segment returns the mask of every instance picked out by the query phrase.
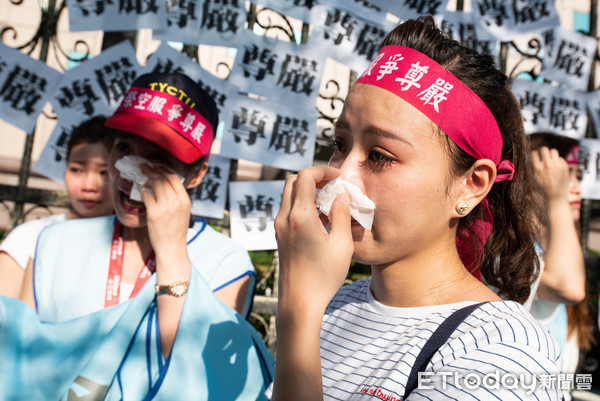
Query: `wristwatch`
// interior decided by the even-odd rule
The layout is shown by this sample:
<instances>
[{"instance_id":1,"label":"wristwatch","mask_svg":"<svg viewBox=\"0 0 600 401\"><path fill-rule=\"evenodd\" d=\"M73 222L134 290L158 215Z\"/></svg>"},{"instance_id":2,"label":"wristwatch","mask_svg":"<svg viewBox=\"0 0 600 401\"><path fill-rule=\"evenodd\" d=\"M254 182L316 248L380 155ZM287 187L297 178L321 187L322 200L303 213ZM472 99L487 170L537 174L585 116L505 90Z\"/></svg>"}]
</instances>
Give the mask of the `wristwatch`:
<instances>
[{"instance_id":1,"label":"wristwatch","mask_svg":"<svg viewBox=\"0 0 600 401\"><path fill-rule=\"evenodd\" d=\"M171 295L176 297L180 297L186 294L189 286L189 281L179 281L169 284L157 284L155 287L157 296L162 294Z\"/></svg>"}]
</instances>

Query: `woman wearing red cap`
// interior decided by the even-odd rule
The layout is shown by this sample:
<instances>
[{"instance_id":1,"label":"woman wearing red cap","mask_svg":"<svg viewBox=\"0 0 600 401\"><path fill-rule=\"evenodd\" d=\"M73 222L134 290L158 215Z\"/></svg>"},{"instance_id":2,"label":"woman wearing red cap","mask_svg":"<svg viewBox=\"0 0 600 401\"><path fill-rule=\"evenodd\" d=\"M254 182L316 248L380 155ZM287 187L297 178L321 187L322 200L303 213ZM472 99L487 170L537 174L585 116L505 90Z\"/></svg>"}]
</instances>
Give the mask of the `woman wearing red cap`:
<instances>
[{"instance_id":1,"label":"woman wearing red cap","mask_svg":"<svg viewBox=\"0 0 600 401\"><path fill-rule=\"evenodd\" d=\"M39 320L23 312L21 321L14 316L20 309L0 299L0 343L6 344L7 350L0 348L7 361L0 366L0 377L11 371L28 372L7 382L0 379L0 395L30 394L23 399L65 399L73 395L97 399L150 399L160 393L163 399L219 399L258 398L271 380L272 358L258 334L239 313L247 312L254 271L247 252L232 240L207 226L205 222L190 224L191 200L186 190L200 184L207 169L207 161L218 120L216 104L196 82L181 74L145 74L135 80L115 113L107 120L106 125L119 131L109 156L109 179L116 216L57 223L43 231L38 242L29 289L22 294L38 311ZM43 369L24 369L29 362ZM61 369L45 369L60 365Z\"/></svg>"},{"instance_id":2,"label":"woman wearing red cap","mask_svg":"<svg viewBox=\"0 0 600 401\"><path fill-rule=\"evenodd\" d=\"M538 271L534 240L531 164L518 104L507 86L507 78L494 67L492 56L480 55L443 36L430 17L403 22L386 37L380 54L351 89L336 125L331 164L303 170L288 179L275 225L281 262L279 302L277 319L278 345L273 400L357 399L424 400L559 399L559 348L547 331L519 304L525 300ZM338 176L355 185L376 204L370 231L351 219L348 194L337 195L327 219L315 209L315 190ZM371 265L372 276L341 288L352 259ZM487 285L477 279L478 274L510 301L502 301Z\"/></svg>"}]
</instances>

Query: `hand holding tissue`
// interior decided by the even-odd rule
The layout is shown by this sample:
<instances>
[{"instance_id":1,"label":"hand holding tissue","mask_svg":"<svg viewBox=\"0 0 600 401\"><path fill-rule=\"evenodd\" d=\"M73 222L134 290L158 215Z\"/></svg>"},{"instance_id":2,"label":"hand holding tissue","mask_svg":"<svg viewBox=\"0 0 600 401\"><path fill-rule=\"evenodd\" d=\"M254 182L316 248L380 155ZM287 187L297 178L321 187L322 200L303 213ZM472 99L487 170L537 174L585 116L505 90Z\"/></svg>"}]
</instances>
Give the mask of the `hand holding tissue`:
<instances>
[{"instance_id":1,"label":"hand holding tissue","mask_svg":"<svg viewBox=\"0 0 600 401\"><path fill-rule=\"evenodd\" d=\"M141 194L143 190L147 188L146 185L149 177L142 172L141 168L141 164L146 164L152 166L156 164L140 156L125 156L115 162L115 166L119 171L122 178L132 181L133 183L129 197L133 200L141 202L142 198ZM180 180L184 182L184 177L179 176Z\"/></svg>"},{"instance_id":2,"label":"hand holding tissue","mask_svg":"<svg viewBox=\"0 0 600 401\"><path fill-rule=\"evenodd\" d=\"M365 195L361 191L358 187L339 177L327 183L316 195L316 204L318 209L328 217L330 212L333 201L338 194L344 193L348 193L351 199L350 206L350 213L353 218L367 230L371 229L374 216L375 203Z\"/></svg>"}]
</instances>

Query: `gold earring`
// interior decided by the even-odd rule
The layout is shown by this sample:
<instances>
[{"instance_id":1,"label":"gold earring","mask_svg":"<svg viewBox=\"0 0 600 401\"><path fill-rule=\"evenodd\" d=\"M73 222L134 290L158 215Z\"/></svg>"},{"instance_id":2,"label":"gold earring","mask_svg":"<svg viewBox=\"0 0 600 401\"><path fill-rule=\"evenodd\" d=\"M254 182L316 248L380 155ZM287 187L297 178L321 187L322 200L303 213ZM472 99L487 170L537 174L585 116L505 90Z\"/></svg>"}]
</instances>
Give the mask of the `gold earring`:
<instances>
[{"instance_id":1,"label":"gold earring","mask_svg":"<svg viewBox=\"0 0 600 401\"><path fill-rule=\"evenodd\" d=\"M469 206L467 202L462 201L458 203L457 204L455 208L456 212L460 215L463 216L467 214L469 210Z\"/></svg>"}]
</instances>

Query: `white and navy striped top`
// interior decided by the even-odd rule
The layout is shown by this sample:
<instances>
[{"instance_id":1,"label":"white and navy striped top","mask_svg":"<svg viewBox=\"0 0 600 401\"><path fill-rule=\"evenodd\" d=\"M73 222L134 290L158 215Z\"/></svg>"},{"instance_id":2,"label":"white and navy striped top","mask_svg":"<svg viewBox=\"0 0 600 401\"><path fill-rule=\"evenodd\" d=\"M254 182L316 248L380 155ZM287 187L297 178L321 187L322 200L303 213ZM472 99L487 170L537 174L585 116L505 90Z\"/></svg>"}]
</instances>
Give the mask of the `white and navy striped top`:
<instances>
[{"instance_id":1,"label":"white and navy striped top","mask_svg":"<svg viewBox=\"0 0 600 401\"><path fill-rule=\"evenodd\" d=\"M461 323L446 343L435 353L417 387L407 399L412 400L559 400L561 395L559 368L560 351L555 341L544 327L528 314L520 304L510 301L484 303ZM397 308L385 306L375 300L369 289L370 279L365 279L342 288L331 301L324 316L321 334L321 357L325 400L402 400L407 379L417 355L432 333L453 311L473 303L469 302L410 308Z\"/></svg>"}]
</instances>

